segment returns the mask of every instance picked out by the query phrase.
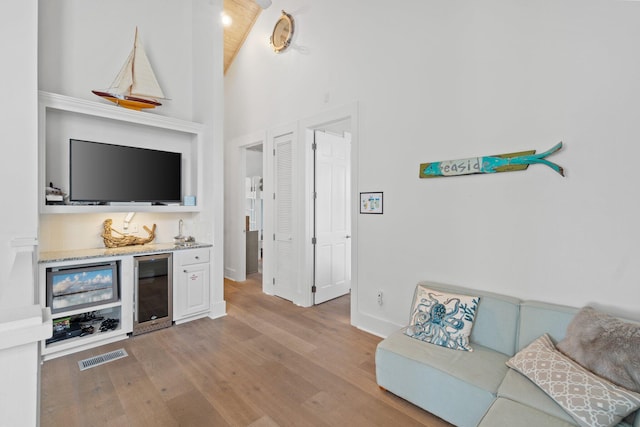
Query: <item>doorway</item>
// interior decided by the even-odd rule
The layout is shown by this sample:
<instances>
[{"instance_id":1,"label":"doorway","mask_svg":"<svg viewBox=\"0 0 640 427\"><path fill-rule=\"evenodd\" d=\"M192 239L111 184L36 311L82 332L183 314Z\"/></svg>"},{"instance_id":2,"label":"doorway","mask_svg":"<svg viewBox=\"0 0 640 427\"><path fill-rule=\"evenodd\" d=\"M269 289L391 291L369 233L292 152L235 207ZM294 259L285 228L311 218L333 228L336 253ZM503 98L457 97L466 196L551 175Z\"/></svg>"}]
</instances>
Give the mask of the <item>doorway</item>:
<instances>
[{"instance_id":1,"label":"doorway","mask_svg":"<svg viewBox=\"0 0 640 427\"><path fill-rule=\"evenodd\" d=\"M257 144L246 147L245 158L244 194L245 204L244 209L245 249L245 274L249 275L258 273L262 274L263 253L264 225L263 180L263 144Z\"/></svg>"},{"instance_id":2,"label":"doorway","mask_svg":"<svg viewBox=\"0 0 640 427\"><path fill-rule=\"evenodd\" d=\"M265 152L267 156L265 176L265 246L264 291L291 301L296 305L308 307L351 292L351 306L357 303L354 291L357 284L355 262L356 233L352 232L356 220L354 204L357 172L356 152L357 144L357 110L355 104L268 131ZM314 140L317 135L320 141L316 144ZM317 153L313 146L321 148ZM316 172L316 160L319 167Z\"/></svg>"},{"instance_id":3,"label":"doorway","mask_svg":"<svg viewBox=\"0 0 640 427\"><path fill-rule=\"evenodd\" d=\"M232 171L234 194L242 193L242 197L228 195L236 213L227 215L228 228L237 239L229 239L230 256L225 258L227 277L237 281L245 281L247 230L251 230L251 224L246 225L247 191L252 192L260 184L246 179L248 153L262 147L262 212L263 226L261 233L262 284L264 293L281 297L299 306L308 307L350 291L352 312L356 312L357 297L357 205L352 202L356 200L357 158L357 104L354 103L310 118L272 128L255 134L238 138L229 144L238 150L230 150L229 164L233 164L237 152L239 169ZM316 218L314 205L316 201L313 137L317 131L331 137L343 138L339 144L350 139L351 149L339 173L342 186L340 190L331 184L335 194L340 194L338 203L323 203L324 194L320 195L321 206L341 206L339 220L329 215ZM323 241L324 236L319 233L328 222L334 225L341 224L333 231L342 236L342 242L325 247ZM324 292L325 296L315 295L321 287ZM319 186L326 185L326 181L321 181Z\"/></svg>"},{"instance_id":4,"label":"doorway","mask_svg":"<svg viewBox=\"0 0 640 427\"><path fill-rule=\"evenodd\" d=\"M266 145L266 132L257 132L252 134L242 136L229 141L225 157L225 164L235 166L226 168L225 177L225 201L224 276L233 281L242 282L246 280L247 272L247 251L254 265L249 267L250 272L255 271L257 266L257 272L252 274L261 274L265 253L262 246L264 239L264 209L261 209L264 201L263 193L264 185L264 152ZM247 239L247 233L252 231L254 236ZM253 278L262 282L260 277ZM247 240L254 240L248 244Z\"/></svg>"}]
</instances>

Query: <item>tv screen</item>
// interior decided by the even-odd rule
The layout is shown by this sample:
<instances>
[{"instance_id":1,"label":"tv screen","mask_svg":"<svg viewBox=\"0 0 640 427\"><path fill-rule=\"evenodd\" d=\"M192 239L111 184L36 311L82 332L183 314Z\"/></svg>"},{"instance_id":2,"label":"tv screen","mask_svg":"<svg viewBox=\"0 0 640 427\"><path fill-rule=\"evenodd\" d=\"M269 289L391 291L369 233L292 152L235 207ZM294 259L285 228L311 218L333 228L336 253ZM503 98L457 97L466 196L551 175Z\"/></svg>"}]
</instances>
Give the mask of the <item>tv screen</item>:
<instances>
[{"instance_id":1,"label":"tv screen","mask_svg":"<svg viewBox=\"0 0 640 427\"><path fill-rule=\"evenodd\" d=\"M48 268L46 273L47 277L47 301L52 313L56 313L118 301L118 268L117 261L107 263L67 268Z\"/></svg>"},{"instance_id":2,"label":"tv screen","mask_svg":"<svg viewBox=\"0 0 640 427\"><path fill-rule=\"evenodd\" d=\"M181 171L182 157L180 153L72 139L70 139L70 176L69 199L74 202L95 202L99 203L118 202L126 202L177 203L181 201Z\"/></svg>"}]
</instances>

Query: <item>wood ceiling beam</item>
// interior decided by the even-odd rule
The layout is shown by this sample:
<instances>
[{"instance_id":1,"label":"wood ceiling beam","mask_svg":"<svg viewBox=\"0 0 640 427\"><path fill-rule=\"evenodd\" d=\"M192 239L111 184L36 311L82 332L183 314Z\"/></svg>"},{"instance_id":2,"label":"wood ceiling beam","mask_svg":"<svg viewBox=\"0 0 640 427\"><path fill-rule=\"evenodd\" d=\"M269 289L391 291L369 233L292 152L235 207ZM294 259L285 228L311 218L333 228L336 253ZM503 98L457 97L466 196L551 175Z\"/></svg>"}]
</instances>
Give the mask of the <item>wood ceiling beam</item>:
<instances>
[{"instance_id":1,"label":"wood ceiling beam","mask_svg":"<svg viewBox=\"0 0 640 427\"><path fill-rule=\"evenodd\" d=\"M259 15L262 10L254 0L224 0L224 11L232 20L231 26L224 28L224 74L237 55Z\"/></svg>"}]
</instances>

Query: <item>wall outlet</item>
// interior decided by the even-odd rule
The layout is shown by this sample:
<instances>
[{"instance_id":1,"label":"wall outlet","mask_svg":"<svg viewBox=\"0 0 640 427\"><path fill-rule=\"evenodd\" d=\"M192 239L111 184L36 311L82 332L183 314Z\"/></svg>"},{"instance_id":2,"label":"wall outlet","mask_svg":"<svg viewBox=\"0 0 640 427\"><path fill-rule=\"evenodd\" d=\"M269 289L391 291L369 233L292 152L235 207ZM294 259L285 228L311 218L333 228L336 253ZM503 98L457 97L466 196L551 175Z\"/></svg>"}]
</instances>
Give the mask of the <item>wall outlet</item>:
<instances>
[{"instance_id":1,"label":"wall outlet","mask_svg":"<svg viewBox=\"0 0 640 427\"><path fill-rule=\"evenodd\" d=\"M133 223L129 223L127 228L124 227L128 224L124 223L126 224L123 224L122 233L125 234L133 234L138 233L139 229L138 228L138 224Z\"/></svg>"},{"instance_id":2,"label":"wall outlet","mask_svg":"<svg viewBox=\"0 0 640 427\"><path fill-rule=\"evenodd\" d=\"M377 299L378 305L382 305L383 303L383 293L380 289L377 294Z\"/></svg>"}]
</instances>

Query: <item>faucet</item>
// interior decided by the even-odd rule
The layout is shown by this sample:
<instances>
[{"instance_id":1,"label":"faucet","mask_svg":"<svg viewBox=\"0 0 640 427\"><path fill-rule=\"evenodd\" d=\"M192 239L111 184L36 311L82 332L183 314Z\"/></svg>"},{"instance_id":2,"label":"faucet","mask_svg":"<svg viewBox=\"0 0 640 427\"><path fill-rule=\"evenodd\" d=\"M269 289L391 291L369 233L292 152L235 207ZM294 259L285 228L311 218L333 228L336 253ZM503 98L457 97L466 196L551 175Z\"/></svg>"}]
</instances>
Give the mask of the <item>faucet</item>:
<instances>
[{"instance_id":1,"label":"faucet","mask_svg":"<svg viewBox=\"0 0 640 427\"><path fill-rule=\"evenodd\" d=\"M180 219L179 222L179 233L178 235L174 237L174 244L178 246L193 246L195 243L195 238L192 236L187 236L183 235L183 229L184 223L182 219Z\"/></svg>"},{"instance_id":2,"label":"faucet","mask_svg":"<svg viewBox=\"0 0 640 427\"><path fill-rule=\"evenodd\" d=\"M182 233L183 231L183 221L181 218L179 221L179 233L178 235L174 237L174 244L180 246L184 245L185 239L185 238Z\"/></svg>"}]
</instances>

